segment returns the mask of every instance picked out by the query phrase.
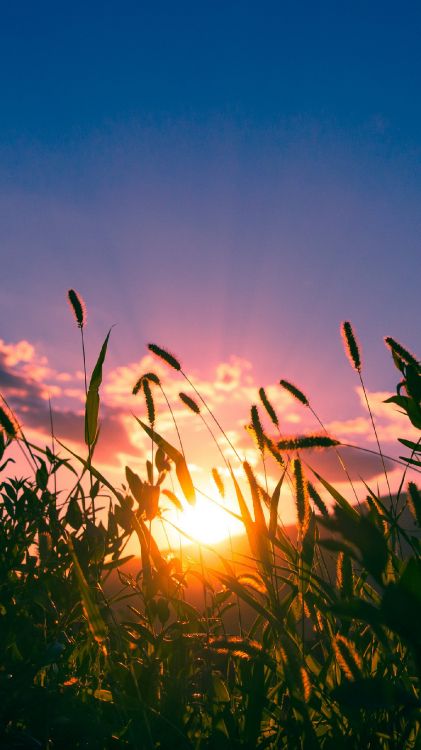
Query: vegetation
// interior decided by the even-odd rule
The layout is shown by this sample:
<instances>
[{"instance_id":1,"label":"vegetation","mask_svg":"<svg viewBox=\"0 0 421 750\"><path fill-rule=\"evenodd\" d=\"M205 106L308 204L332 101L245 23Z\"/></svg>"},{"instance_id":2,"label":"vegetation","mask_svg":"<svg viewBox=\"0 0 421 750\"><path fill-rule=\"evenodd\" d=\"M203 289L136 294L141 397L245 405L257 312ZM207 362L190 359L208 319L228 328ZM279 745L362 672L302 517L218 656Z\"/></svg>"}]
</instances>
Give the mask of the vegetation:
<instances>
[{"instance_id":1,"label":"vegetation","mask_svg":"<svg viewBox=\"0 0 421 750\"><path fill-rule=\"evenodd\" d=\"M254 564L239 569L226 557L211 571L202 560L197 572L205 596L202 609L185 600L188 572L178 557L166 558L151 535L150 522L167 502L182 505L168 482L174 471L187 503L194 503L195 491L182 446L173 447L155 431L154 389L164 388L156 374L146 372L133 387L146 400L148 423L137 420L155 445L143 479L128 467L123 487L115 488L95 467L95 447L98 436L101 381L109 333L88 384L86 378L85 458L69 454L56 438L45 450L30 444L4 399L0 413L1 494L0 511L0 743L2 748L162 750L258 749L397 749L421 747L419 678L421 671L421 565L420 556L421 496L414 482L406 485L408 467L420 471L421 443L399 438L406 452L400 491L386 500L367 485L367 502L359 508L306 465L304 450L320 445L337 451L338 442L324 432L292 440L280 434L278 443L264 431L259 411L262 407L277 430L280 421L262 388L259 393L261 404L252 408L250 427L263 462L268 455L276 459L280 477L271 492L262 487L249 464L242 465L250 495L247 499L227 461ZM388 401L399 407L417 429L421 429L421 368L417 358L390 337L385 340L400 376L397 391ZM287 535L277 510L283 481L292 485L297 509L297 536ZM32 468L29 478L11 478L10 445L18 444ZM137 537L141 562L136 576L124 572L126 543L133 534ZM349 322L342 329L351 363L361 378L361 354ZM69 298L81 335L85 362L84 328L86 312L77 294L71 290ZM197 391L197 402L182 394L187 409L216 420ZM178 359L154 344L149 349L188 380ZM280 385L310 410L312 402L294 385L282 379ZM109 579L119 575L120 590L110 594ZM226 490L216 469L212 473L222 496ZM227 627L227 613L235 613L236 627ZM73 489L66 494L60 488L70 481ZM333 499L333 510L328 512L325 499Z\"/></svg>"}]
</instances>

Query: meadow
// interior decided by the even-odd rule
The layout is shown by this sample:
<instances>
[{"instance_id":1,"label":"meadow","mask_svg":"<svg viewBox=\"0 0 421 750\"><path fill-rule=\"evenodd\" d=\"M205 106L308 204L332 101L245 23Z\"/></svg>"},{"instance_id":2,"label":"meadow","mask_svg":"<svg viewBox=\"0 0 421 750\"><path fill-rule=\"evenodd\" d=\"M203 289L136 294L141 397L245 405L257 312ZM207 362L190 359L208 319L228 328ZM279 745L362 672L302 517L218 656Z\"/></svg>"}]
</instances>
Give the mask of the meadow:
<instances>
[{"instance_id":1,"label":"meadow","mask_svg":"<svg viewBox=\"0 0 421 750\"><path fill-rule=\"evenodd\" d=\"M326 432L320 420L317 434L285 436L279 428L280 420L263 388L246 421L264 472L268 457L277 464L276 482L262 483L256 469L241 458L199 392L193 397L179 394L187 410L204 415L213 428L225 437L234 458L222 456L227 476L211 471L223 506L227 491L234 493L246 540L240 558L220 546L200 545L194 563L157 545L151 525L169 504L180 510L195 503L197 494L182 443L170 444L158 431L154 392L165 393L165 383L153 372L141 373L132 390L145 405L147 417L136 420L151 442L142 477L128 466L118 488L98 469L94 458L101 422L100 395L109 337L108 333L91 374L86 373L84 332L85 310L79 295L71 289L68 296L80 337L86 389L84 455L69 449L53 432L49 448L30 443L20 420L3 397L0 410L0 747L10 750L71 750L81 748L100 750L276 750L421 749L419 680L421 673L421 495L414 480L421 469L421 443L399 434L401 479L398 491L383 496L367 483L364 503L356 503L348 470L339 451L340 442ZM401 409L412 427L421 431L421 364L400 342L385 338L397 379L396 393L389 398L390 409ZM306 452L315 448L334 450L349 485L345 494L309 465ZM350 322L342 325L345 352L365 393L360 349ZM284 527L279 501L284 482L292 488L297 521L294 529ZM153 343L148 349L196 390L176 357ZM278 385L311 411L311 401L296 385L282 379ZM24 455L28 472L24 478L13 475L12 450ZM127 544L135 538L139 556L127 555ZM378 440L376 446L387 478L388 467ZM376 426L367 397L367 405L376 438ZM263 413L273 429L264 429Z\"/></svg>"}]
</instances>

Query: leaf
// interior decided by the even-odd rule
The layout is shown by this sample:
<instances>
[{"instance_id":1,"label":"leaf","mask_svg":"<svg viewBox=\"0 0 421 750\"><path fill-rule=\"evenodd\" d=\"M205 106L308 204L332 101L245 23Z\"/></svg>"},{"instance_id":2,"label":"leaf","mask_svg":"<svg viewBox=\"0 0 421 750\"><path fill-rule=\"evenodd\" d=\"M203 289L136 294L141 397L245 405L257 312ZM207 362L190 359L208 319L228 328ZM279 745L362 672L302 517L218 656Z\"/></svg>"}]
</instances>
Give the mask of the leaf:
<instances>
[{"instance_id":1,"label":"leaf","mask_svg":"<svg viewBox=\"0 0 421 750\"><path fill-rule=\"evenodd\" d=\"M48 482L48 473L47 468L45 462L41 458L37 457L37 459L40 465L36 472L36 482L38 487L42 490L46 490Z\"/></svg>"},{"instance_id":2,"label":"leaf","mask_svg":"<svg viewBox=\"0 0 421 750\"><path fill-rule=\"evenodd\" d=\"M85 442L90 447L95 441L97 433L99 406L100 401L99 396L99 390L102 380L102 369L106 354L111 328L103 344L97 361L92 374L86 399L85 416Z\"/></svg>"},{"instance_id":3,"label":"leaf","mask_svg":"<svg viewBox=\"0 0 421 750\"><path fill-rule=\"evenodd\" d=\"M217 675L213 673L212 678L212 688L213 698L216 702L221 703L230 703L230 696L228 690L224 681Z\"/></svg>"},{"instance_id":4,"label":"leaf","mask_svg":"<svg viewBox=\"0 0 421 750\"><path fill-rule=\"evenodd\" d=\"M104 642L107 637L107 629L97 604L91 595L89 587L81 567L70 535L67 535L67 542L73 561L74 568L80 592L85 615L88 622L89 628L95 640L103 647L104 653L106 653Z\"/></svg>"},{"instance_id":5,"label":"leaf","mask_svg":"<svg viewBox=\"0 0 421 750\"><path fill-rule=\"evenodd\" d=\"M138 474L132 471L128 465L125 468L126 479L128 483L131 492L135 500L140 504L142 499L142 493L143 483Z\"/></svg>"},{"instance_id":6,"label":"leaf","mask_svg":"<svg viewBox=\"0 0 421 750\"><path fill-rule=\"evenodd\" d=\"M176 472L181 488L186 499L191 505L195 505L196 499L195 490L193 484L184 456L154 430L137 418L138 417L134 417L148 435L155 443L159 447L164 451L175 464Z\"/></svg>"},{"instance_id":7,"label":"leaf","mask_svg":"<svg viewBox=\"0 0 421 750\"><path fill-rule=\"evenodd\" d=\"M406 639L414 646L421 647L421 631L420 627L421 613L421 560L412 557L405 565L402 573L398 582L389 584L385 591L381 605L381 611L386 625Z\"/></svg>"},{"instance_id":8,"label":"leaf","mask_svg":"<svg viewBox=\"0 0 421 750\"><path fill-rule=\"evenodd\" d=\"M85 470L87 470L100 481L100 483L109 489L115 496L120 504L122 501L122 496L104 476L86 460L78 455L56 437L55 438L56 442L60 445L67 451L83 465Z\"/></svg>"},{"instance_id":9,"label":"leaf","mask_svg":"<svg viewBox=\"0 0 421 750\"><path fill-rule=\"evenodd\" d=\"M283 482L286 472L286 468L285 468L278 483L277 484L272 495L270 503L270 511L269 532L269 536L273 538L276 534L277 522L278 509L280 494L282 487Z\"/></svg>"},{"instance_id":10,"label":"leaf","mask_svg":"<svg viewBox=\"0 0 421 750\"><path fill-rule=\"evenodd\" d=\"M332 542L336 543L336 549L344 552L355 558L355 554L349 545L353 545L360 553L361 559L367 570L377 581L381 582L381 577L388 560L388 547L382 533L369 517L360 515L358 513L350 514L348 510L338 505L335 509L335 517L319 519L319 523L344 537L346 544L341 547L342 542L327 539L319 542L324 546L333 549Z\"/></svg>"},{"instance_id":11,"label":"leaf","mask_svg":"<svg viewBox=\"0 0 421 750\"><path fill-rule=\"evenodd\" d=\"M417 403L412 399L408 397L399 395L395 395L385 400L384 403L393 403L401 407L404 411L412 423L417 429L421 429L421 409Z\"/></svg>"},{"instance_id":12,"label":"leaf","mask_svg":"<svg viewBox=\"0 0 421 750\"><path fill-rule=\"evenodd\" d=\"M68 523L73 529L77 531L81 528L83 521L83 515L78 503L77 497L73 496L70 500L68 506L67 512L65 517L66 523Z\"/></svg>"},{"instance_id":13,"label":"leaf","mask_svg":"<svg viewBox=\"0 0 421 750\"><path fill-rule=\"evenodd\" d=\"M148 520L152 520L156 515L158 511L158 507L160 494L160 487L144 483L143 487L142 496L142 501L139 509L145 511Z\"/></svg>"},{"instance_id":14,"label":"leaf","mask_svg":"<svg viewBox=\"0 0 421 750\"><path fill-rule=\"evenodd\" d=\"M235 577L224 574L216 570L209 569L229 590L236 594L248 604L266 620L271 623L275 630L279 629L281 624L273 613L263 605L254 597L250 593Z\"/></svg>"},{"instance_id":15,"label":"leaf","mask_svg":"<svg viewBox=\"0 0 421 750\"><path fill-rule=\"evenodd\" d=\"M358 514L348 501L326 480L321 477L317 472L310 467L308 467L321 483L329 493L336 501L340 507L352 517L358 517Z\"/></svg>"},{"instance_id":16,"label":"leaf","mask_svg":"<svg viewBox=\"0 0 421 750\"><path fill-rule=\"evenodd\" d=\"M398 441L407 447L415 453L421 453L421 445L420 441L416 442L400 438L398 438Z\"/></svg>"}]
</instances>

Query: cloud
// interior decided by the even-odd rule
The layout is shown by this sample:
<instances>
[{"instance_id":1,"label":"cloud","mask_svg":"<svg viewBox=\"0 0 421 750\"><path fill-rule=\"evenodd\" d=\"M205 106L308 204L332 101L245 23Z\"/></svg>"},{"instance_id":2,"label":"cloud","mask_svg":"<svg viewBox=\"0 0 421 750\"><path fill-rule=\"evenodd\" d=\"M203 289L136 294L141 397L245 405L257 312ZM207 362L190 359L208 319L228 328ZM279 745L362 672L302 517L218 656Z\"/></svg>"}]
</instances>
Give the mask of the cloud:
<instances>
[{"instance_id":1,"label":"cloud","mask_svg":"<svg viewBox=\"0 0 421 750\"><path fill-rule=\"evenodd\" d=\"M418 432L413 426L406 415L396 405L385 403L391 394L384 391L367 392L368 399L375 423L378 436L381 443L396 444L397 437L404 437L410 440L417 440L419 436ZM361 387L357 387L356 391L360 401L362 414L347 420L338 420L330 422L327 426L328 430L336 437L352 442L356 439L369 443L376 443L376 438L366 404L364 393Z\"/></svg>"},{"instance_id":2,"label":"cloud","mask_svg":"<svg viewBox=\"0 0 421 750\"><path fill-rule=\"evenodd\" d=\"M261 404L251 362L233 356L226 362L220 362L208 375L195 371L190 378L193 387L182 376L149 353L139 360L105 371L101 392L100 435L95 455L95 462L121 471L126 463L133 465L144 462L150 451L150 441L132 415L145 419L146 412L143 393L133 396L133 385L143 373L153 371L160 377L163 390L151 384L157 412L156 430L178 447L178 438L173 419L177 424L188 460L205 476L213 466L223 466L221 453L235 464L235 451L228 445L228 439L240 455L258 467L259 458L252 441L243 427L250 422L250 406L257 403L267 434L273 433L273 427ZM66 372L55 370L30 342L6 343L0 339L0 389L12 406L25 429L43 435L49 441L50 431L49 397L52 402L54 432L59 439L86 454L84 443L84 400L83 375L80 371ZM265 387L266 394L279 415L282 432L304 433L315 429L312 415L278 385L270 384ZM368 394L381 440L390 445L397 435L411 436L413 432L407 419L392 405L384 404L387 393L380 391ZM362 409L352 419L332 421L327 427L330 433L343 441L376 448L370 420L363 408L365 404L363 392L357 389ZM340 452L351 476L356 480L361 476L368 480L383 473L379 457L351 448L340 448ZM347 481L335 450L306 451L303 456L307 463L330 481ZM193 414L178 398L182 390L200 405L201 415ZM224 436L196 393L194 387L203 396L215 418L225 430ZM167 398L172 408L172 415L168 407Z\"/></svg>"}]
</instances>

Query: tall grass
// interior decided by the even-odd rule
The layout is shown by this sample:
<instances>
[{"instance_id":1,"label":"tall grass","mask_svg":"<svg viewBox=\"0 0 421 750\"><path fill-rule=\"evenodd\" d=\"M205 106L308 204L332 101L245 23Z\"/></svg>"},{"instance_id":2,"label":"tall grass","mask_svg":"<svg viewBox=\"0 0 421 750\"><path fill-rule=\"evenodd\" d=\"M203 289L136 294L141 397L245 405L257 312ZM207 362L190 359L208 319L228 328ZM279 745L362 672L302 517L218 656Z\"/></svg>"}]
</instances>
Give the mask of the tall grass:
<instances>
[{"instance_id":1,"label":"tall grass","mask_svg":"<svg viewBox=\"0 0 421 750\"><path fill-rule=\"evenodd\" d=\"M267 434L256 405L251 410L251 428L264 469L267 455L274 459L279 474L271 488L268 475L262 487L256 471L228 443L239 463L235 472L226 461L250 551L240 566L232 553L215 558L204 544L199 566L163 552L151 533L151 519L164 518L168 502L181 509L178 485L186 502L195 503L196 493L180 437L180 450L155 431L156 411L152 387L160 388L173 417L173 409L157 376L150 372L138 379L132 392L144 395L149 424L137 418L138 427L147 434L154 448L146 456L144 478L127 466L123 485L117 489L93 463L100 416L100 389L109 337L108 333L86 388L85 436L88 456L79 456L55 439L56 450L30 446L10 409L0 407L0 697L0 746L6 748L98 748L207 750L211 748L334 750L341 748L396 750L421 747L419 678L421 671L421 574L420 547L421 495L413 480L401 498L384 497L367 485L368 501L359 507L308 465L306 451L316 446L335 449L341 444L326 432L298 437ZM387 400L405 413L414 428L421 429L421 367L414 355L390 337L385 340L400 378L395 394ZM297 507L296 531L286 530L278 511L282 482L290 482ZM408 470L421 471L421 443L401 437L404 490ZM16 442L30 455L32 474L26 478L13 477L8 452ZM149 348L190 384L218 429L223 429L177 359L159 346ZM361 353L351 326L347 322L342 328L351 363L362 379ZM279 431L279 419L263 388L258 395L271 424ZM68 296L82 334L86 313L76 292ZM309 409L311 401L292 383L282 379L279 384ZM195 417L203 418L198 404L182 391L179 396ZM229 489L215 468L211 473L222 499ZM203 589L203 603L188 596L195 579ZM133 535L138 543L139 561L124 551ZM237 478L240 466L244 473L242 484ZM67 494L56 488L71 485Z\"/></svg>"}]
</instances>

